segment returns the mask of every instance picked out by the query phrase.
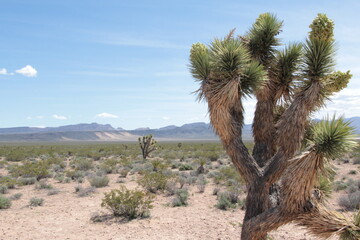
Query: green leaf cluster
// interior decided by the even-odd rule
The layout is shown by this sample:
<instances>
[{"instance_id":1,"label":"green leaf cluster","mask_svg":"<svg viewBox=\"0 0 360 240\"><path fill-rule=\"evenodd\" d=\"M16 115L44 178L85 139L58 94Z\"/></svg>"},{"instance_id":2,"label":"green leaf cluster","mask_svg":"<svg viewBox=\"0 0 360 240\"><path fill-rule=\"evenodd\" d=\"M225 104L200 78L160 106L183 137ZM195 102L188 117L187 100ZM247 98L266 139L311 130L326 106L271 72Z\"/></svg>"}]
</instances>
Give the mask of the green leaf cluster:
<instances>
[{"instance_id":1,"label":"green leaf cluster","mask_svg":"<svg viewBox=\"0 0 360 240\"><path fill-rule=\"evenodd\" d=\"M120 186L120 189L114 189L107 193L105 193L105 197L102 200L101 206L107 208L112 211L113 215L123 217L129 219L133 219L137 217L143 217L148 214L148 210L152 208L153 196L149 194L139 190L128 190L125 186Z\"/></svg>"}]
</instances>

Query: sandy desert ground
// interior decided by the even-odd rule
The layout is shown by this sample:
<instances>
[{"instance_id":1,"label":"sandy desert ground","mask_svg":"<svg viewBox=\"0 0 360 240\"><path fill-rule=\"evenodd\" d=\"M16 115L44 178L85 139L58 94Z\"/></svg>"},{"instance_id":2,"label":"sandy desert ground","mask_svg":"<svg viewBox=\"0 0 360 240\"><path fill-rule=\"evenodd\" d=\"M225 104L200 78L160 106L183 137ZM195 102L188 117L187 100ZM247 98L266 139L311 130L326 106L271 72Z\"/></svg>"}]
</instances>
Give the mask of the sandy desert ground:
<instances>
[{"instance_id":1,"label":"sandy desert ground","mask_svg":"<svg viewBox=\"0 0 360 240\"><path fill-rule=\"evenodd\" d=\"M34 185L18 187L7 194L23 193L22 197L18 200L14 200L10 209L0 211L0 240L55 239L104 239L108 240L133 239L215 239L240 239L241 225L244 214L243 210L237 209L225 211L215 208L216 198L212 193L214 185L208 184L204 193L199 193L196 186L190 187L189 205L185 207L171 207L167 205L172 197L157 194L150 218L144 219L136 219L129 222L122 222L114 219L104 222L94 223L90 219L95 213L108 214L107 210L100 206L103 193L115 188L121 184L123 184L129 188L136 188L135 175L127 176L124 183L117 183L118 174L109 174L110 182L109 186L97 189L95 193L86 197L79 197L74 193L74 188L79 183L58 183L53 179L49 180L53 187L59 189L60 193L48 197L47 190L34 189ZM288 224L269 234L273 239L306 240L315 239L303 229L292 224ZM356 165L349 164L337 165L338 171L337 179L347 174L352 169L357 169ZM44 205L37 207L28 207L29 199L33 197L45 198ZM339 208L336 203L340 193L334 193L328 204L335 208ZM86 188L88 182L81 184ZM1 169L3 174L5 169Z\"/></svg>"}]
</instances>

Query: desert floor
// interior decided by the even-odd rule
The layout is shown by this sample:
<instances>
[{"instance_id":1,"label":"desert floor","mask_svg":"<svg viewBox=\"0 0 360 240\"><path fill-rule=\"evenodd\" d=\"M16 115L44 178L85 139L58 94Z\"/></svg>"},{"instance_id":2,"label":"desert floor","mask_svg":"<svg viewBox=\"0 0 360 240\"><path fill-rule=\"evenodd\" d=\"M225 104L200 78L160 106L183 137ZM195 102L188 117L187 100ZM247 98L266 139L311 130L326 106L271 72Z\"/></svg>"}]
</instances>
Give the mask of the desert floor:
<instances>
[{"instance_id":1,"label":"desert floor","mask_svg":"<svg viewBox=\"0 0 360 240\"><path fill-rule=\"evenodd\" d=\"M23 194L19 200L14 200L10 209L0 210L0 239L4 240L49 239L104 239L108 240L125 239L240 239L241 229L241 223L245 212L239 209L223 211L214 207L217 198L212 194L214 185L208 183L204 193L199 193L196 186L190 187L189 205L185 207L168 207L171 198L162 194L157 194L150 218L144 219L136 219L129 222L122 222L114 219L103 222L95 223L89 220L94 213L106 214L110 212L100 206L103 193L115 188L121 184L129 188L137 188L136 175L127 176L124 183L117 183L118 174L110 174L110 183L107 187L99 188L92 195L85 197L78 197L74 192L74 188L79 183L58 183L53 179L49 180L53 187L59 189L60 193L48 197L47 190L36 190L33 185L18 187L6 195L14 194L19 192ZM305 240L316 239L299 227L289 224L269 234L274 239ZM338 174L336 178L341 178L357 166L350 164L336 165ZM37 207L28 207L29 199L36 196L44 199L44 205ZM328 203L333 208L338 210L337 201L340 193L334 193ZM88 182L81 184L86 188ZM355 175L355 179L359 177Z\"/></svg>"}]
</instances>

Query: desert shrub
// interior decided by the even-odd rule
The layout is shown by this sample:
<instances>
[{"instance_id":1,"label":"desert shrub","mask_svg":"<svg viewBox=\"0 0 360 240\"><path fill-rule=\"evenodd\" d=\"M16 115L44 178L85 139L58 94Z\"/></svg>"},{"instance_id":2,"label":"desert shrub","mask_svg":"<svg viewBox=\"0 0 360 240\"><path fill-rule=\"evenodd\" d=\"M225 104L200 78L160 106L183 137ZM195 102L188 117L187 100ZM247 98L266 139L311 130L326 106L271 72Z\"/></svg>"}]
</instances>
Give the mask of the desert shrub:
<instances>
[{"instance_id":1,"label":"desert shrub","mask_svg":"<svg viewBox=\"0 0 360 240\"><path fill-rule=\"evenodd\" d=\"M58 189L50 189L47 193L48 196L55 195L60 193L60 190Z\"/></svg>"},{"instance_id":2,"label":"desert shrub","mask_svg":"<svg viewBox=\"0 0 360 240\"><path fill-rule=\"evenodd\" d=\"M95 187L89 186L91 187L84 188L80 187L77 193L77 196L80 197L85 197L90 195L94 193L95 193L96 189Z\"/></svg>"},{"instance_id":3,"label":"desert shrub","mask_svg":"<svg viewBox=\"0 0 360 240\"><path fill-rule=\"evenodd\" d=\"M123 168L119 171L119 176L122 178L126 178L130 170L129 168L125 167Z\"/></svg>"},{"instance_id":4,"label":"desert shrub","mask_svg":"<svg viewBox=\"0 0 360 240\"><path fill-rule=\"evenodd\" d=\"M360 209L360 191L355 191L357 192L350 193L344 196L341 196L338 201L339 205L347 210L351 210Z\"/></svg>"},{"instance_id":5,"label":"desert shrub","mask_svg":"<svg viewBox=\"0 0 360 240\"><path fill-rule=\"evenodd\" d=\"M23 186L24 185L31 185L36 183L36 179L35 177L31 177L29 178L21 178L17 179L17 182L18 184Z\"/></svg>"},{"instance_id":6,"label":"desert shrub","mask_svg":"<svg viewBox=\"0 0 360 240\"><path fill-rule=\"evenodd\" d=\"M230 208L234 208L236 207L236 203L232 203L231 198L228 192L221 192L217 194L217 202L216 206L217 208L222 210L226 210Z\"/></svg>"},{"instance_id":7,"label":"desert shrub","mask_svg":"<svg viewBox=\"0 0 360 240\"><path fill-rule=\"evenodd\" d=\"M205 154L205 157L209 160L213 162L218 160L219 158L219 154L215 152L209 152Z\"/></svg>"},{"instance_id":8,"label":"desert shrub","mask_svg":"<svg viewBox=\"0 0 360 240\"><path fill-rule=\"evenodd\" d=\"M87 178L89 179L88 180L91 186L98 188L99 188L103 187L108 186L109 180L110 179L106 176L91 176Z\"/></svg>"},{"instance_id":9,"label":"desert shrub","mask_svg":"<svg viewBox=\"0 0 360 240\"><path fill-rule=\"evenodd\" d=\"M214 188L213 191L213 195L219 195L217 194L221 191L220 190L219 188Z\"/></svg>"},{"instance_id":10,"label":"desert shrub","mask_svg":"<svg viewBox=\"0 0 360 240\"><path fill-rule=\"evenodd\" d=\"M105 207L111 211L115 216L119 216L123 217L127 219L133 219L137 217L144 217L149 215L149 209L152 209L153 196L149 195L149 194L139 190L129 190L123 186L121 186L120 189L112 189L109 193L105 193L105 196L102 201L101 206Z\"/></svg>"},{"instance_id":11,"label":"desert shrub","mask_svg":"<svg viewBox=\"0 0 360 240\"><path fill-rule=\"evenodd\" d=\"M23 177L27 178L34 177L38 180L48 177L50 175L48 170L49 166L46 162L42 161L37 161L39 162L27 162L22 165L17 166L13 168L12 168L11 172L10 172L13 177Z\"/></svg>"},{"instance_id":12,"label":"desert shrub","mask_svg":"<svg viewBox=\"0 0 360 240\"><path fill-rule=\"evenodd\" d=\"M186 184L191 185L195 183L196 183L196 182L198 178L195 176L194 176L190 173L191 174L187 173L181 173L179 177L180 188L184 188L182 187Z\"/></svg>"},{"instance_id":13,"label":"desert shrub","mask_svg":"<svg viewBox=\"0 0 360 240\"><path fill-rule=\"evenodd\" d=\"M21 198L22 197L22 193L17 193L13 195L9 198L12 200L17 200Z\"/></svg>"},{"instance_id":14,"label":"desert shrub","mask_svg":"<svg viewBox=\"0 0 360 240\"><path fill-rule=\"evenodd\" d=\"M182 171L193 170L193 166L189 164L185 163L183 165L182 163L179 167L179 171Z\"/></svg>"},{"instance_id":15,"label":"desert shrub","mask_svg":"<svg viewBox=\"0 0 360 240\"><path fill-rule=\"evenodd\" d=\"M10 208L11 204L11 200L1 195L0 196L0 209L6 209Z\"/></svg>"},{"instance_id":16,"label":"desert shrub","mask_svg":"<svg viewBox=\"0 0 360 240\"><path fill-rule=\"evenodd\" d=\"M6 194L8 191L8 187L5 185L0 185L0 194Z\"/></svg>"},{"instance_id":17,"label":"desert shrub","mask_svg":"<svg viewBox=\"0 0 360 240\"><path fill-rule=\"evenodd\" d=\"M217 195L217 199L218 201L216 205L217 208L222 210L226 210L229 208L235 208L235 207L244 205L244 202L240 200L239 195L240 197L241 190L239 186L230 186L227 191L223 192L218 192Z\"/></svg>"},{"instance_id":18,"label":"desert shrub","mask_svg":"<svg viewBox=\"0 0 360 240\"><path fill-rule=\"evenodd\" d=\"M86 156L89 158L91 158L95 161L96 161L100 160L102 156L101 152L88 152Z\"/></svg>"},{"instance_id":19,"label":"desert shrub","mask_svg":"<svg viewBox=\"0 0 360 240\"><path fill-rule=\"evenodd\" d=\"M205 189L207 182L204 176L202 174L197 180L197 187L200 193L202 193L206 190Z\"/></svg>"},{"instance_id":20,"label":"desert shrub","mask_svg":"<svg viewBox=\"0 0 360 240\"><path fill-rule=\"evenodd\" d=\"M168 181L167 181L165 189L168 195L172 196L173 195L174 195L177 189L177 179L174 178L172 179Z\"/></svg>"},{"instance_id":21,"label":"desert shrub","mask_svg":"<svg viewBox=\"0 0 360 240\"><path fill-rule=\"evenodd\" d=\"M29 206L37 207L38 206L42 206L44 202L44 199L35 197L31 198L29 202Z\"/></svg>"},{"instance_id":22,"label":"desert shrub","mask_svg":"<svg viewBox=\"0 0 360 240\"><path fill-rule=\"evenodd\" d=\"M72 179L72 180L76 180L80 178L84 178L86 174L87 173L83 171L73 170L69 170L65 171L65 176Z\"/></svg>"},{"instance_id":23,"label":"desert shrub","mask_svg":"<svg viewBox=\"0 0 360 240\"><path fill-rule=\"evenodd\" d=\"M51 170L56 173L59 172L63 172L64 170L64 169L63 165L54 164L53 166L52 164Z\"/></svg>"},{"instance_id":24,"label":"desert shrub","mask_svg":"<svg viewBox=\"0 0 360 240\"><path fill-rule=\"evenodd\" d=\"M233 165L231 165L224 167L220 168L218 174L214 176L214 182L217 184L223 184L227 186L231 186L234 184L243 183L243 179L242 178Z\"/></svg>"},{"instance_id":25,"label":"desert shrub","mask_svg":"<svg viewBox=\"0 0 360 240\"><path fill-rule=\"evenodd\" d=\"M116 159L110 158L105 160L101 163L100 168L101 169L102 169L107 173L111 173L115 172L117 164L118 164L118 160Z\"/></svg>"},{"instance_id":26,"label":"desert shrub","mask_svg":"<svg viewBox=\"0 0 360 240\"><path fill-rule=\"evenodd\" d=\"M91 170L93 167L93 159L79 158L74 161L75 168L76 170L85 171Z\"/></svg>"},{"instance_id":27,"label":"desert shrub","mask_svg":"<svg viewBox=\"0 0 360 240\"><path fill-rule=\"evenodd\" d=\"M354 160L353 158L353 163L354 165L359 164L360 164L360 156L357 156Z\"/></svg>"},{"instance_id":28,"label":"desert shrub","mask_svg":"<svg viewBox=\"0 0 360 240\"><path fill-rule=\"evenodd\" d=\"M171 204L172 207L187 206L188 204L188 198L189 194L187 189L179 189L175 191L175 196L172 201Z\"/></svg>"},{"instance_id":29,"label":"desert shrub","mask_svg":"<svg viewBox=\"0 0 360 240\"><path fill-rule=\"evenodd\" d=\"M23 152L17 151L12 151L6 155L6 160L8 161L19 162L24 160L25 158L25 156Z\"/></svg>"},{"instance_id":30,"label":"desert shrub","mask_svg":"<svg viewBox=\"0 0 360 240\"><path fill-rule=\"evenodd\" d=\"M337 192L343 190L345 190L348 186L345 182L341 181L337 181L335 182L334 183L334 190Z\"/></svg>"},{"instance_id":31,"label":"desert shrub","mask_svg":"<svg viewBox=\"0 0 360 240\"><path fill-rule=\"evenodd\" d=\"M161 172L153 172L145 174L138 182L139 184L140 185L150 192L155 193L159 190L165 190L167 182L168 182L169 178L169 177L165 175Z\"/></svg>"},{"instance_id":32,"label":"desert shrub","mask_svg":"<svg viewBox=\"0 0 360 240\"><path fill-rule=\"evenodd\" d=\"M5 167L6 163L7 164L6 160L2 160L4 161L0 161L0 169Z\"/></svg>"},{"instance_id":33,"label":"desert shrub","mask_svg":"<svg viewBox=\"0 0 360 240\"><path fill-rule=\"evenodd\" d=\"M152 160L151 162L152 168L153 166L153 171L157 171L166 169L167 165L162 161L159 159L154 159L156 160Z\"/></svg>"},{"instance_id":34,"label":"desert shrub","mask_svg":"<svg viewBox=\"0 0 360 240\"><path fill-rule=\"evenodd\" d=\"M11 189L15 188L15 186L17 183L18 182L14 179L6 176L4 177L0 177L0 185L4 185L5 186L9 189Z\"/></svg>"},{"instance_id":35,"label":"desert shrub","mask_svg":"<svg viewBox=\"0 0 360 240\"><path fill-rule=\"evenodd\" d=\"M53 187L53 186L45 181L40 181L36 183L35 188L36 189L52 189Z\"/></svg>"}]
</instances>

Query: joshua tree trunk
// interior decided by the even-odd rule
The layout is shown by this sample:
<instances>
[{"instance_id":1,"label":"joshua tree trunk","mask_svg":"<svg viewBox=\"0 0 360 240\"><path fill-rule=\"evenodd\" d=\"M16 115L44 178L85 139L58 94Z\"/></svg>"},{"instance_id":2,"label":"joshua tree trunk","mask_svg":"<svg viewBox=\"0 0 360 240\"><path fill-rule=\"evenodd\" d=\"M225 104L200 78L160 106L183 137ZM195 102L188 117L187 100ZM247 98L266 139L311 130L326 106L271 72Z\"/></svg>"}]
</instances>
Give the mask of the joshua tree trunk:
<instances>
[{"instance_id":1,"label":"joshua tree trunk","mask_svg":"<svg viewBox=\"0 0 360 240\"><path fill-rule=\"evenodd\" d=\"M193 44L190 55L191 71L194 77L201 82L198 98L207 101L211 124L221 140L225 149L237 170L245 180L247 188L246 211L241 236L242 240L261 240L267 238L267 233L285 224L293 221L308 228L310 232L320 237L328 237L335 234L357 238L360 231L360 227L350 223L337 214L326 209L313 193L319 177L323 173L327 160L351 149L354 145L350 138L352 130L348 123L341 118L337 120L333 119L313 125L309 123L309 116L323 105L325 100L333 93L345 88L351 76L348 72L334 72L333 29L333 22L320 13L310 26L312 31L304 44L291 44L283 50L275 49L280 43L276 36L281 32L282 23L273 15L267 13L260 16L245 36L234 37L234 30L223 39L216 39L208 47L200 43ZM257 100L253 124L254 147L251 155L242 141L243 111L242 101L245 97L253 94ZM275 201L269 198L274 193L278 194Z\"/></svg>"}]
</instances>

